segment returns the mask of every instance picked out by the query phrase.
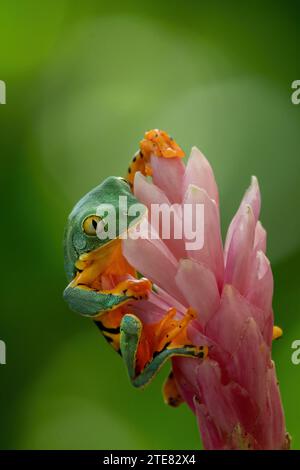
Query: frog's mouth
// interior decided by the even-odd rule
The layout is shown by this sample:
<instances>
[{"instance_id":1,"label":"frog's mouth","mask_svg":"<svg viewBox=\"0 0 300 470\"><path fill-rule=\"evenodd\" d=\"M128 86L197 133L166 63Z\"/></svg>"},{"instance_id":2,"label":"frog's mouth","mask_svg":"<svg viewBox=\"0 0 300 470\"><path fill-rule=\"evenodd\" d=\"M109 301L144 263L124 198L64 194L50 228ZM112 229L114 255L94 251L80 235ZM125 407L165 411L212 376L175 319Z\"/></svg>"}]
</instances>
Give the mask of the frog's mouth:
<instances>
[{"instance_id":1,"label":"frog's mouth","mask_svg":"<svg viewBox=\"0 0 300 470\"><path fill-rule=\"evenodd\" d=\"M81 254L75 265L77 271L74 279L72 283L72 287L76 287L87 288L103 292L104 291L114 289L119 282L129 277L136 277L136 272L123 256L121 246L121 239L116 239L106 245L89 252Z\"/></svg>"}]
</instances>

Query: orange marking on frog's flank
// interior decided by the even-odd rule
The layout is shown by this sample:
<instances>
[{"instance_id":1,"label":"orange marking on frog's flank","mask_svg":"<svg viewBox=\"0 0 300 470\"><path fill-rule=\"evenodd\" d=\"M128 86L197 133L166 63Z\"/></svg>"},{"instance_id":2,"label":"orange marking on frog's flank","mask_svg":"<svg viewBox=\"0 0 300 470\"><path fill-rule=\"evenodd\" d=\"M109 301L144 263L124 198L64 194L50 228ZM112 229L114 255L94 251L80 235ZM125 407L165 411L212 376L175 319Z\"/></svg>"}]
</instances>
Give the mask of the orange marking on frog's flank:
<instances>
[{"instance_id":1,"label":"orange marking on frog's flank","mask_svg":"<svg viewBox=\"0 0 300 470\"><path fill-rule=\"evenodd\" d=\"M164 383L163 388L163 394L164 402L168 405L174 407L178 407L184 401L179 391L174 375L175 374L171 371L169 375Z\"/></svg>"},{"instance_id":2,"label":"orange marking on frog's flank","mask_svg":"<svg viewBox=\"0 0 300 470\"><path fill-rule=\"evenodd\" d=\"M122 319L124 315L124 311L122 307L119 307L114 310L107 312L103 313L99 318L95 320L95 322L105 338L118 353L120 353L120 326Z\"/></svg>"},{"instance_id":3,"label":"orange marking on frog's flank","mask_svg":"<svg viewBox=\"0 0 300 470\"><path fill-rule=\"evenodd\" d=\"M163 318L159 322L152 324L144 324L143 327L140 342L137 353L137 365L136 363L137 374L141 372L145 368L146 364L150 362L154 355L168 347L168 349L181 348L188 345L192 346L187 336L187 327L191 321L195 319L196 313L194 309L189 308L183 317L179 319L175 319L176 313L176 308L171 308ZM208 352L208 348L203 348L203 358L206 357ZM199 351L202 350L200 347Z\"/></svg>"},{"instance_id":4,"label":"orange marking on frog's flank","mask_svg":"<svg viewBox=\"0 0 300 470\"><path fill-rule=\"evenodd\" d=\"M127 178L129 183L133 188L134 178L137 171L139 171L146 176L152 176L152 169L150 163L150 159L151 155L164 158L182 158L185 156L184 152L176 142L165 131L154 129L145 133L144 138L140 143L140 150L134 156L128 169Z\"/></svg>"},{"instance_id":5,"label":"orange marking on frog's flank","mask_svg":"<svg viewBox=\"0 0 300 470\"><path fill-rule=\"evenodd\" d=\"M126 303L129 301L125 301L123 304L111 310L109 310L94 317L95 322L108 342L112 345L115 350L120 353L120 327L122 319L128 310ZM106 294L125 296L125 295L132 298L132 300L138 300L147 299L152 288L152 284L147 278L142 278L140 279L129 279L121 282L113 288L109 290L102 290L101 293Z\"/></svg>"}]
</instances>

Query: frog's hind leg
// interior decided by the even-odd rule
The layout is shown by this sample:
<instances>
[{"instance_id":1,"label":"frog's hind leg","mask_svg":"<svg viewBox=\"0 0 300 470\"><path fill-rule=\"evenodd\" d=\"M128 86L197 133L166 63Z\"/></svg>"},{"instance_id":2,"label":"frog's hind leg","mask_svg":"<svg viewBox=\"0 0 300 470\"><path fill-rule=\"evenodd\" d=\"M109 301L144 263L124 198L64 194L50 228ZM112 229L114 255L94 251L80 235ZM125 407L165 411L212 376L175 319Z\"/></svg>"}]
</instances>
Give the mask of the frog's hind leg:
<instances>
[{"instance_id":1,"label":"frog's hind leg","mask_svg":"<svg viewBox=\"0 0 300 470\"><path fill-rule=\"evenodd\" d=\"M133 385L138 388L146 386L155 376L167 360L173 356L196 357L203 360L208 354L208 346L200 346L198 347L188 343L186 337L186 328L188 324L194 317L194 311L190 308L181 320L174 320L176 309L170 309L166 316L159 322L155 324L143 326L141 322L135 315L127 314L122 319L120 330L120 349L126 365L130 379Z\"/></svg>"},{"instance_id":2,"label":"frog's hind leg","mask_svg":"<svg viewBox=\"0 0 300 470\"><path fill-rule=\"evenodd\" d=\"M176 348L167 348L153 356L153 358L147 365L143 371L132 380L132 383L135 387L140 388L144 387L152 381L166 361L172 357L177 356L190 357L202 359L205 358L205 348L203 347L198 348L190 345L180 347Z\"/></svg>"},{"instance_id":3,"label":"frog's hind leg","mask_svg":"<svg viewBox=\"0 0 300 470\"><path fill-rule=\"evenodd\" d=\"M123 318L121 323L120 330L120 346L121 354L126 365L129 377L131 381L134 381L136 374L136 364L137 352L141 336L142 330L142 324L140 320L134 315L130 314L126 314Z\"/></svg>"}]
</instances>

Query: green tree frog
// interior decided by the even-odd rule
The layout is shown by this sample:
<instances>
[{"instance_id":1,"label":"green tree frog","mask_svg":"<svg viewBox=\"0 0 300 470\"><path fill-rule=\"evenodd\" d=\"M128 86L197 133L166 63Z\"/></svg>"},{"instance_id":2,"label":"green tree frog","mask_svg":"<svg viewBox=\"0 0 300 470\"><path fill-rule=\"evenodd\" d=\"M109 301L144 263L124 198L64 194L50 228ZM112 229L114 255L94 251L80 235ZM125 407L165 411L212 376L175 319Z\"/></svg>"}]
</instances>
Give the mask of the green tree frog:
<instances>
[{"instance_id":1,"label":"green tree frog","mask_svg":"<svg viewBox=\"0 0 300 470\"><path fill-rule=\"evenodd\" d=\"M138 203L131 190L131 186L124 178L110 177L84 196L75 206L69 216L64 239L64 253L65 269L69 282L64 292L64 298L72 310L93 320L99 328L105 338L122 357L126 366L130 380L135 387L143 387L149 383L167 359L175 355L204 358L207 353L207 348L190 345L186 336L186 327L196 314L190 308L182 319L176 319L176 309L171 309L162 320L155 324L144 324L131 310L134 302L148 298L152 290L152 284L148 279L139 278L135 270L128 263L122 253L122 244L118 221L120 216L119 196L126 196L128 209L124 230L128 231L132 225L139 223L146 214L146 207L135 217L129 215L131 206ZM99 224L105 228L104 221L97 213L101 202L114 206L117 220L115 239L99 239ZM170 404L180 404L180 399L171 375L164 388L165 401Z\"/></svg>"}]
</instances>

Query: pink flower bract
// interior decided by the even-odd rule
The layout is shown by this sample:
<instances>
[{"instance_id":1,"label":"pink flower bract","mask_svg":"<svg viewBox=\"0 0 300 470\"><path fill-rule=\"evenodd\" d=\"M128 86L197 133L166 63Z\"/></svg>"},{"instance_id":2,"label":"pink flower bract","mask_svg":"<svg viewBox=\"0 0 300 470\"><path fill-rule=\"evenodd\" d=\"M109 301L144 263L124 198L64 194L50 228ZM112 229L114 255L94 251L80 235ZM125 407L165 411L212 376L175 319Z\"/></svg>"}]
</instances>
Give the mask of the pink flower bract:
<instances>
[{"instance_id":1,"label":"pink flower bract","mask_svg":"<svg viewBox=\"0 0 300 470\"><path fill-rule=\"evenodd\" d=\"M175 307L180 316L191 306L197 311L197 318L188 326L188 337L194 345L209 345L209 356L203 360L173 357L173 369L178 387L184 399L197 416L203 444L206 449L285 449L289 444L274 363L271 358L273 327L272 297L273 293L273 279L271 267L266 254L266 233L259 220L261 199L257 179L253 177L249 188L246 192L228 230L224 247L221 239L218 189L210 164L198 149L193 147L186 168L180 158L165 159L152 155L153 183L139 173L135 176L134 191L137 198L150 209L152 203L204 204L204 247L199 250L187 250L184 238L165 240L128 239L123 241L123 252L128 261L140 272L156 285L156 292L151 294L149 300L137 302L134 309L143 321L153 323L163 317L169 308ZM173 222L180 222L181 214L179 210Z\"/></svg>"}]
</instances>

